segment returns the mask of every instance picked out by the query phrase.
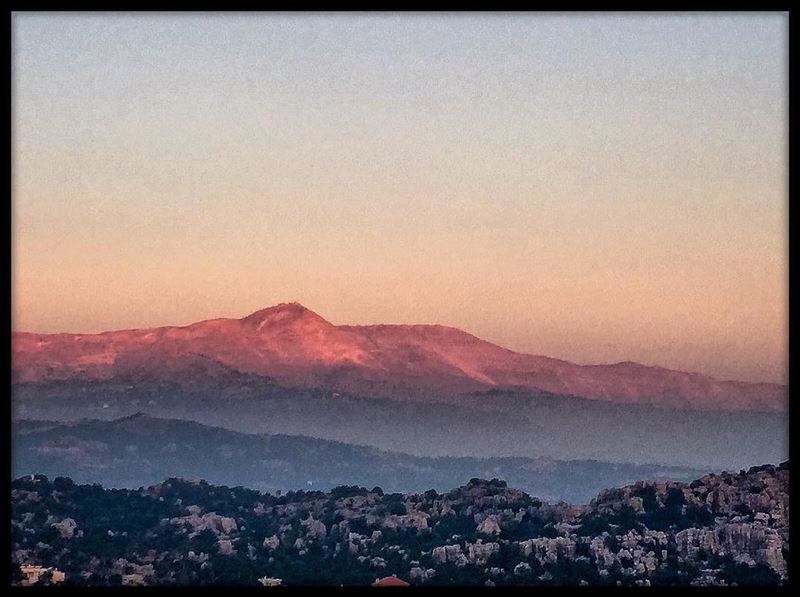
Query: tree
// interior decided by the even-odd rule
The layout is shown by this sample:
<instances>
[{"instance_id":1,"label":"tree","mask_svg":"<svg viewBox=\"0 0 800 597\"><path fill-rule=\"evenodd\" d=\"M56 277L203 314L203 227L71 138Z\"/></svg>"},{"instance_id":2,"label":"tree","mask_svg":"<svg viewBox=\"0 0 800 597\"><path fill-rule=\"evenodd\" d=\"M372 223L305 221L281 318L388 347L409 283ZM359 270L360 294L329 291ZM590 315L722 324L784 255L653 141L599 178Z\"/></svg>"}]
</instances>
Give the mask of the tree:
<instances>
[{"instance_id":1,"label":"tree","mask_svg":"<svg viewBox=\"0 0 800 597\"><path fill-rule=\"evenodd\" d=\"M34 586L44 586L51 585L53 577L52 571L48 569L42 573L34 584Z\"/></svg>"},{"instance_id":2,"label":"tree","mask_svg":"<svg viewBox=\"0 0 800 597\"><path fill-rule=\"evenodd\" d=\"M23 581L26 577L22 573L19 565L12 561L11 564L10 576L11 578L11 584L18 584Z\"/></svg>"},{"instance_id":3,"label":"tree","mask_svg":"<svg viewBox=\"0 0 800 597\"><path fill-rule=\"evenodd\" d=\"M209 554L217 552L217 537L210 529L202 529L193 539L193 545L195 551L204 552Z\"/></svg>"}]
</instances>

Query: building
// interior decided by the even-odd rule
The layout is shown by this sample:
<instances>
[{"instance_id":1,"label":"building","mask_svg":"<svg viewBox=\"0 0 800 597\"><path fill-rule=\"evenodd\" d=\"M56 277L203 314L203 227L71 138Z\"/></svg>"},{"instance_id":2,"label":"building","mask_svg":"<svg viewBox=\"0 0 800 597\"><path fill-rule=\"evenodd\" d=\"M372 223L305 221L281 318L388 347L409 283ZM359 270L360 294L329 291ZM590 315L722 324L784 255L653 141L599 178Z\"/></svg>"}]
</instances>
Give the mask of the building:
<instances>
[{"instance_id":1,"label":"building","mask_svg":"<svg viewBox=\"0 0 800 597\"><path fill-rule=\"evenodd\" d=\"M27 586L34 585L40 580L41 576L47 572L51 573L50 583L55 584L65 581L65 573L55 568L47 568L37 565L26 564L20 566L20 570L26 578L20 582L22 585Z\"/></svg>"},{"instance_id":2,"label":"building","mask_svg":"<svg viewBox=\"0 0 800 597\"><path fill-rule=\"evenodd\" d=\"M394 575L388 576L378 579L376 579L372 586L410 586L409 583L401 579Z\"/></svg>"}]
</instances>

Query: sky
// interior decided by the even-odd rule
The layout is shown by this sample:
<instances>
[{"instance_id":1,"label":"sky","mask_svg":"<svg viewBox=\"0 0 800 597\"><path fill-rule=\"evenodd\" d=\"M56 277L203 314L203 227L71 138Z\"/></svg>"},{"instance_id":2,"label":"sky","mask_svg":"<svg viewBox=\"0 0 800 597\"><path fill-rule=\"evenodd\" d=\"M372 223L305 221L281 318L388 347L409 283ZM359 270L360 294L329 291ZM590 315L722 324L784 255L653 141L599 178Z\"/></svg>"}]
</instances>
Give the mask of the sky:
<instances>
[{"instance_id":1,"label":"sky","mask_svg":"<svg viewBox=\"0 0 800 597\"><path fill-rule=\"evenodd\" d=\"M586 14L235 14L15 13L12 22L12 328L18 331L91 333L112 329L184 324L215 317L238 317L279 302L298 301L335 324L436 323L454 326L514 350L586 363L633 361L748 381L786 382L788 341L788 17L786 13Z\"/></svg>"}]
</instances>

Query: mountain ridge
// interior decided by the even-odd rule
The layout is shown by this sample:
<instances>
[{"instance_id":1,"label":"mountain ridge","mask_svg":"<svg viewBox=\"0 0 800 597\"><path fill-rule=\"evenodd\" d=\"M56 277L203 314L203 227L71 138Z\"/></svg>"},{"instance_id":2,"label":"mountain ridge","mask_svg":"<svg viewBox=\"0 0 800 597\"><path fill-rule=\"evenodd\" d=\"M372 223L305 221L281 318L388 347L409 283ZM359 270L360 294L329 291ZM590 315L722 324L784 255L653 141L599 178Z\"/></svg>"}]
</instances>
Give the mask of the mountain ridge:
<instances>
[{"instance_id":1,"label":"mountain ridge","mask_svg":"<svg viewBox=\"0 0 800 597\"><path fill-rule=\"evenodd\" d=\"M14 477L34 472L133 488L171 476L189 476L215 482L279 490L330 488L342 484L379 485L389 491L440 489L472 477L484 475L501 476L520 487L552 500L587 501L603 488L638 480L642 477L665 480L689 480L709 467L689 467L584 459L559 459L543 456L470 457L436 456L422 457L359 443L338 441L285 433L241 433L221 426L157 416L140 411L110 420L84 419L67 422L22 419L15 422L12 440L15 455L12 470Z\"/></svg>"},{"instance_id":2,"label":"mountain ridge","mask_svg":"<svg viewBox=\"0 0 800 597\"><path fill-rule=\"evenodd\" d=\"M12 332L12 380L33 381L76 378L105 379L134 371L147 375L180 381L190 376L222 376L229 370L269 377L293 387L321 387L380 397L416 396L428 399L496 388L535 390L615 402L652 404L673 408L785 411L787 407L787 387L778 384L723 381L698 373L679 371L627 361L609 364L582 365L549 357L515 352L453 327L436 324L335 325L295 301L261 309L241 318L209 319L186 325L109 331L96 334Z\"/></svg>"}]
</instances>

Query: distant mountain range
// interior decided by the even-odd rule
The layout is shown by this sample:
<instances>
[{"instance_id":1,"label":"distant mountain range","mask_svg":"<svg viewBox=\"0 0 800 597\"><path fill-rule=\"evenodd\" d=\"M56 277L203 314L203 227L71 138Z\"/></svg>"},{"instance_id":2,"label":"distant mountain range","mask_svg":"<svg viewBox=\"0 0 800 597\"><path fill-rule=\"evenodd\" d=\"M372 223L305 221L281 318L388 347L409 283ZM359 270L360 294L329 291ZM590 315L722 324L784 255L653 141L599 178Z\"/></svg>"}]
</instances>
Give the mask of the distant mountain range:
<instances>
[{"instance_id":1,"label":"distant mountain range","mask_svg":"<svg viewBox=\"0 0 800 597\"><path fill-rule=\"evenodd\" d=\"M300 436L240 433L187 421L157 418L138 413L131 416L109 421L85 420L67 424L43 421L19 421L14 424L12 439L12 478L39 472L50 477L67 476L80 483L101 483L105 486L135 488L149 485L172 476L207 480L212 483L243 486L265 491L308 489L327 490L340 485L380 486L384 491L397 492L444 490L475 477L500 478L543 499L585 503L606 487L626 484L640 479L689 481L702 473L694 468L611 463L588 460L561 461L550 458L520 458L421 457L369 447Z\"/></svg>"},{"instance_id":2,"label":"distant mountain range","mask_svg":"<svg viewBox=\"0 0 800 597\"><path fill-rule=\"evenodd\" d=\"M360 397L324 389L287 388L258 376L231 373L223 378L199 377L195 385L129 377L106 380L75 380L16 383L11 388L13 420L32 419L76 422L81 419L115 420L142 411L159 418L179 419L251 434L285 434L309 436L422 456L516 457L545 457L557 460L587 460L687 467L705 470L746 468L762 462L779 461L787 457L789 421L785 413L773 412L667 409L644 405L632 405L536 392L489 390L428 402L400 399Z\"/></svg>"},{"instance_id":3,"label":"distant mountain range","mask_svg":"<svg viewBox=\"0 0 800 597\"><path fill-rule=\"evenodd\" d=\"M98 334L41 334L18 332L12 334L12 379L18 384L60 381L157 380L192 388L209 382L237 384L243 375L264 378L290 388L321 388L361 396L430 401L446 400L459 395L491 391L537 391L629 405L648 405L672 409L784 412L788 407L788 388L778 384L720 381L706 376L628 362L604 365L579 365L562 360L513 352L454 328L437 325L336 326L296 302L263 309L241 319L213 319L185 326L115 331Z\"/></svg>"}]
</instances>

